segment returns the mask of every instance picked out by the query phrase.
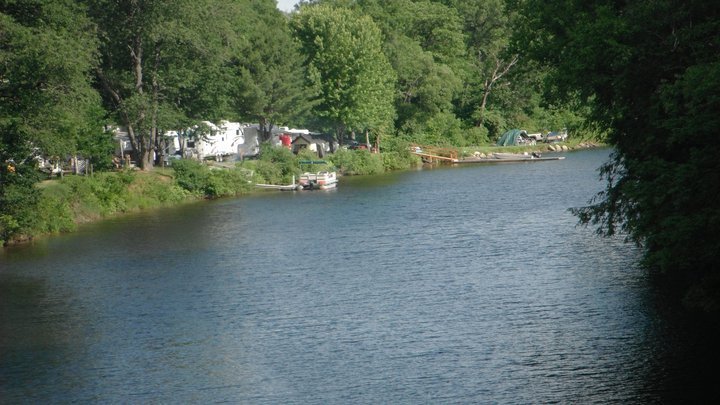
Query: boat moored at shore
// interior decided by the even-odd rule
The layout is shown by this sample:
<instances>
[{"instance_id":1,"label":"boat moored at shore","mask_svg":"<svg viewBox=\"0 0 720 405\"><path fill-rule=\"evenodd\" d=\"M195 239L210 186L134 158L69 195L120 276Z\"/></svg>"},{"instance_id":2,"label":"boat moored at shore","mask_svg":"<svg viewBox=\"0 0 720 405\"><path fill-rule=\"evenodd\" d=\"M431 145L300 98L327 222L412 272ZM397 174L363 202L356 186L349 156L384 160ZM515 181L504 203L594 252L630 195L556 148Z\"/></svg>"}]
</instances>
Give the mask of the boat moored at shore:
<instances>
[{"instance_id":1,"label":"boat moored at shore","mask_svg":"<svg viewBox=\"0 0 720 405\"><path fill-rule=\"evenodd\" d=\"M299 185L305 190L322 190L335 188L337 185L337 176L336 172L331 172L324 171L315 173L306 172L301 175L299 181Z\"/></svg>"}]
</instances>

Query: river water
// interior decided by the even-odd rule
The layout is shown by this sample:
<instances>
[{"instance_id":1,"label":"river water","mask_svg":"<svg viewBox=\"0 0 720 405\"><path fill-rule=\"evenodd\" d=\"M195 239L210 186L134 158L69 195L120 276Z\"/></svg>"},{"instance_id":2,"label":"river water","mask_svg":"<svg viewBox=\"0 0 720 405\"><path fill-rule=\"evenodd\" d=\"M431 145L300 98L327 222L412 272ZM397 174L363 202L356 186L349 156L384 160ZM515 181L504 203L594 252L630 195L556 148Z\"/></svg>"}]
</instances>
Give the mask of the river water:
<instances>
[{"instance_id":1,"label":"river water","mask_svg":"<svg viewBox=\"0 0 720 405\"><path fill-rule=\"evenodd\" d=\"M482 165L419 170L372 177L343 177L338 189L325 192L265 193L137 214L82 227L78 232L7 249L0 254L0 403L96 402L111 403L415 403L660 402L693 397L702 387L697 381L694 342L657 310L657 300L643 271L636 266L639 250L616 239L603 239L581 226L566 209L583 205L602 187L596 168L608 157L607 149L570 153L565 160L520 164Z\"/></svg>"}]
</instances>

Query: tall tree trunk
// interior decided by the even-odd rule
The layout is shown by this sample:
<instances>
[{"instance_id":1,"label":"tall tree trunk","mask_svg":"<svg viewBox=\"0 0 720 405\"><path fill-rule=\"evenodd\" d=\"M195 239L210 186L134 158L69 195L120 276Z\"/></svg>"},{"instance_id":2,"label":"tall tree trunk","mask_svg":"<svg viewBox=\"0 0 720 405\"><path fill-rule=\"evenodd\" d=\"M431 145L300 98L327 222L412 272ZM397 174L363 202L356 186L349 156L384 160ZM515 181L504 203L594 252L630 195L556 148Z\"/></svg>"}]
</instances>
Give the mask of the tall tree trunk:
<instances>
[{"instance_id":1,"label":"tall tree trunk","mask_svg":"<svg viewBox=\"0 0 720 405\"><path fill-rule=\"evenodd\" d=\"M136 162L139 157L138 152L141 148L141 144L140 144L138 136L135 131L135 127L129 123L129 118L126 122L128 133L128 137L130 138L130 142L132 149L131 155Z\"/></svg>"},{"instance_id":2,"label":"tall tree trunk","mask_svg":"<svg viewBox=\"0 0 720 405\"><path fill-rule=\"evenodd\" d=\"M346 129L344 125L338 125L336 128L336 137L339 145L341 146L343 145L343 141L345 130Z\"/></svg>"},{"instance_id":3,"label":"tall tree trunk","mask_svg":"<svg viewBox=\"0 0 720 405\"><path fill-rule=\"evenodd\" d=\"M261 143L271 141L272 137L272 130L273 126L266 117L261 117L259 120Z\"/></svg>"},{"instance_id":4,"label":"tall tree trunk","mask_svg":"<svg viewBox=\"0 0 720 405\"><path fill-rule=\"evenodd\" d=\"M490 88L492 84L488 84L486 79L484 87L482 100L479 109L478 120L477 118L476 126L482 126L484 119L485 112L488 98L490 93Z\"/></svg>"},{"instance_id":5,"label":"tall tree trunk","mask_svg":"<svg viewBox=\"0 0 720 405\"><path fill-rule=\"evenodd\" d=\"M138 137L133 145L136 162L140 169L144 170L148 170L152 168L151 142L152 138L152 128L148 129L146 124L147 116L146 105L142 105L138 111L137 122L137 129L138 133L131 134L131 143L133 137ZM143 45L141 36L137 33L130 48L130 54L133 64L133 70L135 81L135 92L140 96L144 95L143 56ZM138 148L134 147L136 143Z\"/></svg>"},{"instance_id":6,"label":"tall tree trunk","mask_svg":"<svg viewBox=\"0 0 720 405\"><path fill-rule=\"evenodd\" d=\"M519 55L514 55L510 61L506 62L501 58L496 56L494 61L495 65L492 74L488 77L486 79L483 84L483 95L481 103L479 107L479 116L475 125L480 127L483 123L488 99L494 85L519 61Z\"/></svg>"},{"instance_id":7,"label":"tall tree trunk","mask_svg":"<svg viewBox=\"0 0 720 405\"><path fill-rule=\"evenodd\" d=\"M159 96L160 86L158 81L157 72L159 71L161 59L159 49L156 49L154 54L152 78L152 105L150 136L151 153L152 161L152 165L158 164L162 164L164 156L164 149L161 144L162 137L159 131L158 125L159 103Z\"/></svg>"}]
</instances>

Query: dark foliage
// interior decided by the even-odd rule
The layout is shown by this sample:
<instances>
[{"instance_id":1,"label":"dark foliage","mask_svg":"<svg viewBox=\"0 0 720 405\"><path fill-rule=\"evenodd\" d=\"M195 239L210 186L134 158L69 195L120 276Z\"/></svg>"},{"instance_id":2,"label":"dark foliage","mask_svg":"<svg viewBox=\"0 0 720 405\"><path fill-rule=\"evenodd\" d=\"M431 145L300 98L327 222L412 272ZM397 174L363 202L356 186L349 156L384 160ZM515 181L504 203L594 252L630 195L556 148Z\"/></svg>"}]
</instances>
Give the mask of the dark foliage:
<instances>
[{"instance_id":1,"label":"dark foliage","mask_svg":"<svg viewBox=\"0 0 720 405\"><path fill-rule=\"evenodd\" d=\"M717 2L664 0L664 1L619 3L610 1L576 2L567 10L567 2L527 2L526 15L534 22L523 35L526 40L531 36L536 58L554 66L554 83L560 91L578 94L594 107L594 119L610 130L610 142L617 148L613 158L601 171L608 185L591 206L575 210L583 223L598 225L600 234L623 232L644 247L646 266L680 293L686 306L708 310L720 309L720 280L717 261L720 250L720 210L719 144L714 136L720 125L720 6Z\"/></svg>"}]
</instances>

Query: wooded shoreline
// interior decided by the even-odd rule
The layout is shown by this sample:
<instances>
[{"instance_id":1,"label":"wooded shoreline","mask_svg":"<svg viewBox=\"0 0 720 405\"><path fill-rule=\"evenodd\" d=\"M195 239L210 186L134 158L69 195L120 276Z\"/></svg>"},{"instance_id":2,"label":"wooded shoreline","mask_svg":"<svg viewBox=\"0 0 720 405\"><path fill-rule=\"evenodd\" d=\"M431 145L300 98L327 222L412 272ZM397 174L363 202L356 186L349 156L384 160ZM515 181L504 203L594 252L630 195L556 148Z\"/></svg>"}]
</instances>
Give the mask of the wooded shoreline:
<instances>
[{"instance_id":1,"label":"wooded shoreline","mask_svg":"<svg viewBox=\"0 0 720 405\"><path fill-rule=\"evenodd\" d=\"M4 241L4 245L15 245L60 233L73 232L80 225L135 212L196 202L201 200L245 195L267 191L252 187L256 183L290 184L290 178L283 175L274 177L270 173L277 173L283 165L289 165L297 170L294 175L299 175L300 170L315 170L334 169L345 175L371 175L393 170L405 170L422 164L421 160L409 154L404 157L404 165L397 164L397 152L382 154L372 154L365 151L344 151L335 156L336 164L329 161L321 167L304 165L297 163L306 161L315 163L319 161L292 155L281 149L274 148L270 156L254 161L237 162L234 166L224 164L222 169L210 162L203 163L190 161L179 163L173 168L157 168L151 171L127 170L115 172L97 173L92 176L79 176L71 175L38 183L37 188L43 193L38 211L33 215L37 220L33 227L24 232L18 232L11 239ZM528 147L520 148L477 147L461 152L466 154L472 151L512 150L518 153L527 152ZM573 148L578 149L588 148L589 143L580 143ZM382 163L390 164L392 160L396 165L385 167ZM277 161L269 165L264 164L273 159ZM592 147L601 147L593 142Z\"/></svg>"}]
</instances>

